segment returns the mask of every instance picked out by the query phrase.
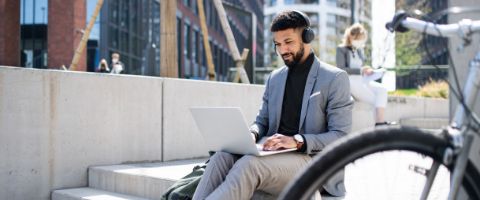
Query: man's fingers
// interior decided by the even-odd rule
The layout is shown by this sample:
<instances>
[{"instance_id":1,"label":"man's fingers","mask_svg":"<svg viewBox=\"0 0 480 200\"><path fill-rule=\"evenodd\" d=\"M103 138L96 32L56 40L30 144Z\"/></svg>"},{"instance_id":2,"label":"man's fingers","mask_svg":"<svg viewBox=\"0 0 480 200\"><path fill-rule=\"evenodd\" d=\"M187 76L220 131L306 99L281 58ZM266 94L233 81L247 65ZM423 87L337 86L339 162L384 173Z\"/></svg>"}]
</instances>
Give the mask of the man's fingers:
<instances>
[{"instance_id":1,"label":"man's fingers","mask_svg":"<svg viewBox=\"0 0 480 200\"><path fill-rule=\"evenodd\" d=\"M289 143L289 139L291 139L291 137L287 136L277 133L266 139L263 145L263 149L266 150L276 150L282 148L287 148L287 147Z\"/></svg>"},{"instance_id":2,"label":"man's fingers","mask_svg":"<svg viewBox=\"0 0 480 200\"><path fill-rule=\"evenodd\" d=\"M276 143L273 148L275 148L272 150L277 150L284 147L284 143L280 142L278 143Z\"/></svg>"},{"instance_id":3,"label":"man's fingers","mask_svg":"<svg viewBox=\"0 0 480 200\"><path fill-rule=\"evenodd\" d=\"M281 141L281 139L276 138L272 138L270 139L266 141L265 140L264 146L272 146L277 143Z\"/></svg>"}]
</instances>

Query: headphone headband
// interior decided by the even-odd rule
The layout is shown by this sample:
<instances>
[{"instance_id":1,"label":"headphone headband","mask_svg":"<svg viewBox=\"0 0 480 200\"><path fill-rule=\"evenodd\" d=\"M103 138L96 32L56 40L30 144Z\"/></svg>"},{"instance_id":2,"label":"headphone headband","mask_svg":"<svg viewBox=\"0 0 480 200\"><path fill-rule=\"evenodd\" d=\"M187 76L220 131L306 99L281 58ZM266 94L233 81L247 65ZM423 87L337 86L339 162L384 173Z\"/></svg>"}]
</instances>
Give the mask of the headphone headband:
<instances>
[{"instance_id":1,"label":"headphone headband","mask_svg":"<svg viewBox=\"0 0 480 200\"><path fill-rule=\"evenodd\" d=\"M315 34L313 30L311 29L310 25L310 21L307 15L304 13L300 11L294 10L291 11L298 14L299 14L304 21L306 25L306 26L302 33L302 41L305 43L309 43L315 38Z\"/></svg>"},{"instance_id":2,"label":"headphone headband","mask_svg":"<svg viewBox=\"0 0 480 200\"><path fill-rule=\"evenodd\" d=\"M310 27L310 22L308 16L304 13L300 11L296 10L292 10L292 12L299 14L302 18L306 24L306 28Z\"/></svg>"}]
</instances>

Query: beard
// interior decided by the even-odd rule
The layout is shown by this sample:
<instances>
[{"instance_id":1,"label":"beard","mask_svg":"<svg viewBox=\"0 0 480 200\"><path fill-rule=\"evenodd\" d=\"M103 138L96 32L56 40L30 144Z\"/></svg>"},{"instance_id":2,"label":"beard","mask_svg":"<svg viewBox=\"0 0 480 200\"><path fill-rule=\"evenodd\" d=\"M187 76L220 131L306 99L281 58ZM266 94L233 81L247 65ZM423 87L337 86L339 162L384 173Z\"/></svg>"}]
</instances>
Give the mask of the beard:
<instances>
[{"instance_id":1,"label":"beard","mask_svg":"<svg viewBox=\"0 0 480 200\"><path fill-rule=\"evenodd\" d=\"M295 53L285 53L281 55L284 62L287 67L291 68L297 65L301 60L304 55L304 45L305 44L301 43L299 51L294 54ZM291 60L286 60L286 56L289 56L293 59Z\"/></svg>"}]
</instances>

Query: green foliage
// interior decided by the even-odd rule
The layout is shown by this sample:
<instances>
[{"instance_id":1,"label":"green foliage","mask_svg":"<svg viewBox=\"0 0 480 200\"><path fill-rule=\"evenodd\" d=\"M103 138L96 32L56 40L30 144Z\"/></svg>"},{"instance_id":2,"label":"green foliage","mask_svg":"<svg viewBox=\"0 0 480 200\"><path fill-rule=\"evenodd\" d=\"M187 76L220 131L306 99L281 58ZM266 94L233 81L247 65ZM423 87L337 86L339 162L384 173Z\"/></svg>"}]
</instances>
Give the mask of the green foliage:
<instances>
[{"instance_id":1,"label":"green foliage","mask_svg":"<svg viewBox=\"0 0 480 200\"><path fill-rule=\"evenodd\" d=\"M436 81L430 80L429 82L424 85L420 87L419 91L417 93L418 96L436 98L440 98L447 99L448 97L449 89L448 84L444 81Z\"/></svg>"},{"instance_id":2,"label":"green foliage","mask_svg":"<svg viewBox=\"0 0 480 200\"><path fill-rule=\"evenodd\" d=\"M418 65L421 61L421 53L419 52L417 47L418 47L422 36L417 33L413 32L408 32L406 33L396 34L396 60L397 66L416 65Z\"/></svg>"},{"instance_id":3,"label":"green foliage","mask_svg":"<svg viewBox=\"0 0 480 200\"><path fill-rule=\"evenodd\" d=\"M430 81L417 89L402 89L396 90L392 92L389 92L389 95L396 96L415 96L420 97L435 98L439 98L448 99L449 93L449 89L448 84L444 81L436 81L430 80Z\"/></svg>"},{"instance_id":4,"label":"green foliage","mask_svg":"<svg viewBox=\"0 0 480 200\"><path fill-rule=\"evenodd\" d=\"M395 36L396 44L395 42L396 56L396 62L397 68L401 68L403 66L412 66L421 64L422 56L422 52L420 46L422 35L417 32L409 31L404 33L396 33ZM431 1L423 0L412 1L410 0L397 0L396 3L396 10L404 10L408 12L412 12L414 10L419 10L424 13L428 13L431 12Z\"/></svg>"},{"instance_id":5,"label":"green foliage","mask_svg":"<svg viewBox=\"0 0 480 200\"><path fill-rule=\"evenodd\" d=\"M389 91L389 95L396 96L416 96L418 89L400 89L390 92Z\"/></svg>"}]
</instances>

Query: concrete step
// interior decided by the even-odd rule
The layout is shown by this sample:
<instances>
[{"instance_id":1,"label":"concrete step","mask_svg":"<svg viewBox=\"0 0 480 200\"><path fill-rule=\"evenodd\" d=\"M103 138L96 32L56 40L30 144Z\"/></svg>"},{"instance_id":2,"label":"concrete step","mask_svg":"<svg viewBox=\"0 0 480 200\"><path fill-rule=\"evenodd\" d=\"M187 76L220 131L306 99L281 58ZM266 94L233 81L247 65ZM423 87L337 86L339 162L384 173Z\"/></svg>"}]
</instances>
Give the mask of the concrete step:
<instances>
[{"instance_id":1,"label":"concrete step","mask_svg":"<svg viewBox=\"0 0 480 200\"><path fill-rule=\"evenodd\" d=\"M106 191L92 188L85 187L83 188L65 189L59 190L55 190L52 194L51 200L55 200L146 200L148 199L133 196L116 193Z\"/></svg>"},{"instance_id":2,"label":"concrete step","mask_svg":"<svg viewBox=\"0 0 480 200\"><path fill-rule=\"evenodd\" d=\"M403 125L408 126L412 126L425 129L438 129L447 126L449 122L448 118L406 118L404 119L400 119L400 124Z\"/></svg>"},{"instance_id":3,"label":"concrete step","mask_svg":"<svg viewBox=\"0 0 480 200\"><path fill-rule=\"evenodd\" d=\"M195 159L193 160L186 160L157 163L150 163L128 164L121 165L101 166L90 167L88 174L88 183L89 187L106 191L130 195L151 199L160 199L163 193L173 184L178 180L192 171L194 166L203 164L207 159Z\"/></svg>"},{"instance_id":4,"label":"concrete step","mask_svg":"<svg viewBox=\"0 0 480 200\"><path fill-rule=\"evenodd\" d=\"M173 161L160 163L146 163L90 167L88 174L89 187L116 193L120 193L155 200L159 200L165 191L172 185L181 178L191 172L196 165L201 165L205 163L206 159L196 159L192 160ZM263 192L259 191L254 193L252 199L259 200L273 200L275 197ZM344 198L328 197L323 196L322 199L333 200L339 200ZM320 199L318 195L311 199Z\"/></svg>"}]
</instances>

